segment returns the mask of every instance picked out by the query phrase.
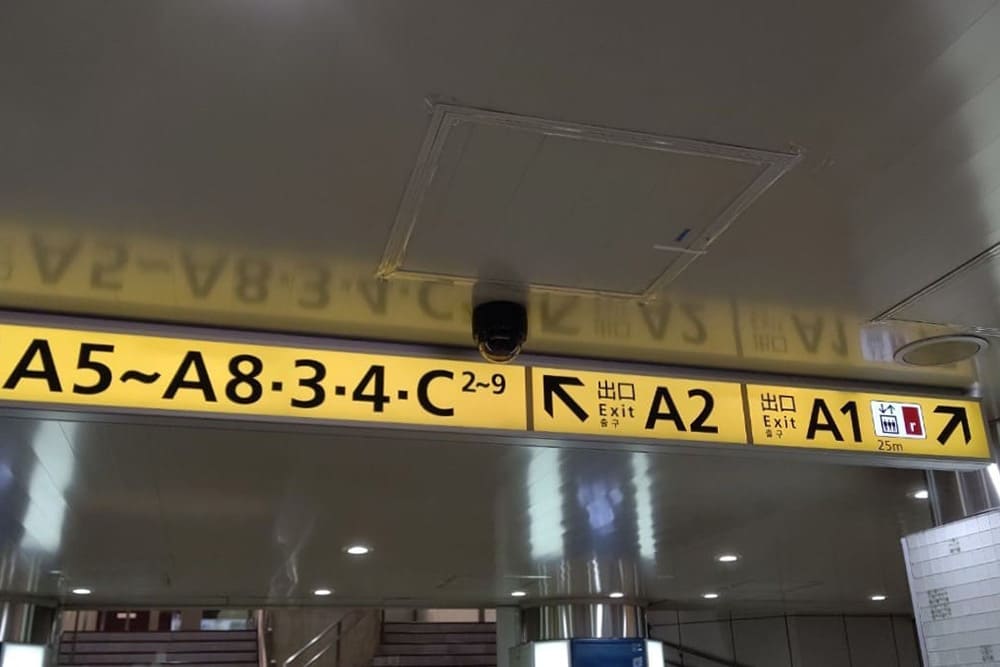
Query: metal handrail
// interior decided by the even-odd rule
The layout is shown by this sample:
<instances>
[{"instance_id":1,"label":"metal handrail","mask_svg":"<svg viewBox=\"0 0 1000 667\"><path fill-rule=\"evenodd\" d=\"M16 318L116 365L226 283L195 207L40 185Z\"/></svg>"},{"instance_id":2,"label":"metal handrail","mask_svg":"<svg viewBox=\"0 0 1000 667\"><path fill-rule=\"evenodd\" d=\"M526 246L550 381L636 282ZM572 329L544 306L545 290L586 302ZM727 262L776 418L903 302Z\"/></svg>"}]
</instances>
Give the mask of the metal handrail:
<instances>
[{"instance_id":1,"label":"metal handrail","mask_svg":"<svg viewBox=\"0 0 1000 667\"><path fill-rule=\"evenodd\" d=\"M748 667L741 663L730 661L708 653L676 644L672 642L662 641L663 646L674 650L678 652L698 658L700 660L709 662L720 667ZM668 664L681 666L672 661L667 660Z\"/></svg>"},{"instance_id":2,"label":"metal handrail","mask_svg":"<svg viewBox=\"0 0 1000 667\"><path fill-rule=\"evenodd\" d=\"M269 628L267 627L269 620L268 616L265 610L261 609L254 610L254 616L256 627L256 640L258 652L258 667L269 667L269 645L268 638Z\"/></svg>"},{"instance_id":3,"label":"metal handrail","mask_svg":"<svg viewBox=\"0 0 1000 667\"><path fill-rule=\"evenodd\" d=\"M283 667L288 667L302 656L311 648L315 646L334 630L335 634L307 661L301 667L308 667L329 651L334 645L338 644L344 634L356 627L364 617L360 611L352 611L324 628L290 656L282 662ZM353 617L352 622L348 627L344 627L346 619ZM336 657L339 664L340 655Z\"/></svg>"},{"instance_id":4,"label":"metal handrail","mask_svg":"<svg viewBox=\"0 0 1000 667\"><path fill-rule=\"evenodd\" d=\"M308 667L318 660L330 650L334 646L336 642L332 642L327 644L324 648L319 651L310 659L304 663L303 667ZM338 653L336 660L339 666L340 661L340 657ZM339 635L338 638L339 641Z\"/></svg>"},{"instance_id":5,"label":"metal handrail","mask_svg":"<svg viewBox=\"0 0 1000 667\"><path fill-rule=\"evenodd\" d=\"M325 627L316 635L307 642L299 649L281 663L286 667L287 667L296 660L311 647L321 641L326 634L341 624L343 618L341 618Z\"/></svg>"}]
</instances>

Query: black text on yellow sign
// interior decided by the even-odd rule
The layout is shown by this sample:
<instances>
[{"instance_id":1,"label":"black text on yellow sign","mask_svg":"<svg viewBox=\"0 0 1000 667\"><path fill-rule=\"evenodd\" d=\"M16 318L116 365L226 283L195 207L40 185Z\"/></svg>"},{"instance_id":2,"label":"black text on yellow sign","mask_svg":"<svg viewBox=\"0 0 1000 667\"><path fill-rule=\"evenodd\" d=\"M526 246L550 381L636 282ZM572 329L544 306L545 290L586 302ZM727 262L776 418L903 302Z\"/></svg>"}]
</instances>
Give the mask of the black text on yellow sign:
<instances>
[{"instance_id":1,"label":"black text on yellow sign","mask_svg":"<svg viewBox=\"0 0 1000 667\"><path fill-rule=\"evenodd\" d=\"M746 432L740 383L734 383L612 373L571 371L532 367L532 384L534 427L535 431L618 437L645 438L746 444Z\"/></svg>"},{"instance_id":2,"label":"black text on yellow sign","mask_svg":"<svg viewBox=\"0 0 1000 667\"><path fill-rule=\"evenodd\" d=\"M985 459L991 456L980 404L971 400L934 398L749 384L747 388L748 411L754 444L787 447L901 455Z\"/></svg>"},{"instance_id":3,"label":"black text on yellow sign","mask_svg":"<svg viewBox=\"0 0 1000 667\"><path fill-rule=\"evenodd\" d=\"M343 420L425 426L445 426L524 430L527 426L525 369L487 364L289 347L8 325L0 325L0 399L30 403L178 411L269 417Z\"/></svg>"},{"instance_id":4,"label":"black text on yellow sign","mask_svg":"<svg viewBox=\"0 0 1000 667\"><path fill-rule=\"evenodd\" d=\"M0 324L0 401L67 406L149 410L271 418L314 419L417 426L475 428L591 436L816 449L896 456L989 460L989 443L979 402L957 398L933 398L616 373L536 367L502 366L485 363L338 351L328 349Z\"/></svg>"}]
</instances>

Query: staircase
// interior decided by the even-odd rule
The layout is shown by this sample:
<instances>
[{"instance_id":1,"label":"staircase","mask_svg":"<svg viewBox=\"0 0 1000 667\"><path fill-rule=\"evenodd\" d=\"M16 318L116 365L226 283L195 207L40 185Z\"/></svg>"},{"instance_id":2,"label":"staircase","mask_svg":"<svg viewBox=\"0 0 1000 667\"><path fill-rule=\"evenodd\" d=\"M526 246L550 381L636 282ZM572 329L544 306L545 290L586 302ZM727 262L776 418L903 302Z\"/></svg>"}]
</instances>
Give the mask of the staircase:
<instances>
[{"instance_id":1,"label":"staircase","mask_svg":"<svg viewBox=\"0 0 1000 667\"><path fill-rule=\"evenodd\" d=\"M383 626L381 643L371 667L467 667L496 665L496 629L494 623L443 623L415 622L411 623L387 623Z\"/></svg>"},{"instance_id":2,"label":"staircase","mask_svg":"<svg viewBox=\"0 0 1000 667\"><path fill-rule=\"evenodd\" d=\"M143 632L64 632L60 641L57 664L108 667L116 665L132 666L160 664L223 667L258 667L257 633L253 630L235 631Z\"/></svg>"}]
</instances>

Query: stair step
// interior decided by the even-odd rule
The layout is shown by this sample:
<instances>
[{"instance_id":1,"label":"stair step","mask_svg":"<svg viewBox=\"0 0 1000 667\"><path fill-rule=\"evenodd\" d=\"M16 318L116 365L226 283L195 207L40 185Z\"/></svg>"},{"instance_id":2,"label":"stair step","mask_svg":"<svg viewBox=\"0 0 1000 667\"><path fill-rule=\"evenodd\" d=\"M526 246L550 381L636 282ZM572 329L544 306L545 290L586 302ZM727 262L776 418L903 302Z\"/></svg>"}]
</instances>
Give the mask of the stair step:
<instances>
[{"instance_id":1,"label":"stair step","mask_svg":"<svg viewBox=\"0 0 1000 667\"><path fill-rule=\"evenodd\" d=\"M190 653L257 651L257 642L253 640L247 641L242 640L217 642L205 641L91 641L68 642L64 640L60 644L60 652L81 654L90 653Z\"/></svg>"},{"instance_id":2,"label":"stair step","mask_svg":"<svg viewBox=\"0 0 1000 667\"><path fill-rule=\"evenodd\" d=\"M468 643L466 644L414 644L392 645L382 644L377 653L382 656L441 655L496 655L496 643Z\"/></svg>"},{"instance_id":3,"label":"stair step","mask_svg":"<svg viewBox=\"0 0 1000 667\"><path fill-rule=\"evenodd\" d=\"M476 643L488 643L495 642L496 638L495 632L483 633L430 633L426 634L416 633L400 633L386 632L383 636L382 643L387 644L453 644Z\"/></svg>"},{"instance_id":4,"label":"stair step","mask_svg":"<svg viewBox=\"0 0 1000 667\"><path fill-rule=\"evenodd\" d=\"M374 658L372 667L453 667L496 666L496 655L488 656L382 656Z\"/></svg>"},{"instance_id":5,"label":"stair step","mask_svg":"<svg viewBox=\"0 0 1000 667\"><path fill-rule=\"evenodd\" d=\"M423 634L446 633L496 633L496 623L447 623L415 622L409 623L396 622L384 624L384 633L406 633Z\"/></svg>"},{"instance_id":6,"label":"stair step","mask_svg":"<svg viewBox=\"0 0 1000 667\"><path fill-rule=\"evenodd\" d=\"M61 641L65 643L69 642L150 641L224 641L245 640L256 641L257 635L256 630L233 630L217 631L172 631L130 632L68 631L63 633Z\"/></svg>"},{"instance_id":7,"label":"stair step","mask_svg":"<svg viewBox=\"0 0 1000 667\"><path fill-rule=\"evenodd\" d=\"M188 667L201 667L207 664L211 667L259 667L259 661L255 659L250 661L236 662L232 661L223 663L162 663L153 661L136 663L123 663L129 667L138 664L152 665L161 664L176 666L186 665ZM109 667L109 663L90 662L81 656L79 660L74 660L70 662L60 661L57 665L68 667Z\"/></svg>"},{"instance_id":8,"label":"stair step","mask_svg":"<svg viewBox=\"0 0 1000 667\"><path fill-rule=\"evenodd\" d=\"M371 667L496 667L496 623L438 623L404 622L384 624L382 642Z\"/></svg>"},{"instance_id":9,"label":"stair step","mask_svg":"<svg viewBox=\"0 0 1000 667\"><path fill-rule=\"evenodd\" d=\"M76 654L61 652L58 658L59 664L116 665L129 665L163 663L164 659L171 664L199 665L241 663L253 663L257 661L257 653L236 652L230 653L189 653L185 654L139 653L87 654Z\"/></svg>"},{"instance_id":10,"label":"stair step","mask_svg":"<svg viewBox=\"0 0 1000 667\"><path fill-rule=\"evenodd\" d=\"M258 661L256 631L119 632L65 632L61 637L55 664L85 667L128 667L145 664L164 664L193 667L257 667Z\"/></svg>"},{"instance_id":11,"label":"stair step","mask_svg":"<svg viewBox=\"0 0 1000 667\"><path fill-rule=\"evenodd\" d=\"M152 660L143 662L136 662L122 663L122 665L129 667L136 665L152 665L161 664L179 667L183 665L187 667L202 667L205 665L210 665L210 667L259 667L259 661L255 659L239 662L233 661L218 663L211 663L197 662L193 663L157 662ZM79 659L75 659L69 662L61 660L58 663L59 666L71 667L109 667L109 663L88 661L85 656L78 656Z\"/></svg>"}]
</instances>

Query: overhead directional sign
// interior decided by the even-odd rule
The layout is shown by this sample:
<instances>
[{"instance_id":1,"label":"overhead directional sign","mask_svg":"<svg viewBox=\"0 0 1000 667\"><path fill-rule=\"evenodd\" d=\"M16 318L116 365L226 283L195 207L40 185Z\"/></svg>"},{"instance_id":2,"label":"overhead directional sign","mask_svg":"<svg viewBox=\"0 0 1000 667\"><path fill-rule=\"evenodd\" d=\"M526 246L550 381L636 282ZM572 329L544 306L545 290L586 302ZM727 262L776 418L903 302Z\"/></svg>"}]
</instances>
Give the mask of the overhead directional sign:
<instances>
[{"instance_id":1,"label":"overhead directional sign","mask_svg":"<svg viewBox=\"0 0 1000 667\"><path fill-rule=\"evenodd\" d=\"M56 406L61 408L157 411L269 420L279 419L346 421L378 426L394 424L435 428L463 428L574 435L607 440L614 446L635 442L689 442L759 448L828 450L894 458L987 461L991 454L980 404L973 400L796 387L565 368L486 364L482 362L329 349L325 340L260 338L243 341L201 336L152 335L0 323L0 402L21 407Z\"/></svg>"},{"instance_id":2,"label":"overhead directional sign","mask_svg":"<svg viewBox=\"0 0 1000 667\"><path fill-rule=\"evenodd\" d=\"M536 431L617 437L644 438L747 444L741 387L738 383L673 378L603 372L570 371L536 367L531 369L534 425Z\"/></svg>"},{"instance_id":3,"label":"overhead directional sign","mask_svg":"<svg viewBox=\"0 0 1000 667\"><path fill-rule=\"evenodd\" d=\"M35 327L0 325L0 400L63 405L179 411L265 417L359 421L389 424L524 430L527 425L525 368L425 358L392 356L279 346Z\"/></svg>"},{"instance_id":4,"label":"overhead directional sign","mask_svg":"<svg viewBox=\"0 0 1000 667\"><path fill-rule=\"evenodd\" d=\"M990 452L980 405L970 400L917 397L751 384L746 386L753 444L800 448L827 449L848 452L868 452L892 455L938 456L968 458L989 458Z\"/></svg>"}]
</instances>

